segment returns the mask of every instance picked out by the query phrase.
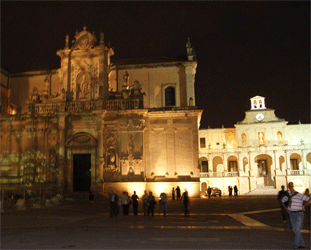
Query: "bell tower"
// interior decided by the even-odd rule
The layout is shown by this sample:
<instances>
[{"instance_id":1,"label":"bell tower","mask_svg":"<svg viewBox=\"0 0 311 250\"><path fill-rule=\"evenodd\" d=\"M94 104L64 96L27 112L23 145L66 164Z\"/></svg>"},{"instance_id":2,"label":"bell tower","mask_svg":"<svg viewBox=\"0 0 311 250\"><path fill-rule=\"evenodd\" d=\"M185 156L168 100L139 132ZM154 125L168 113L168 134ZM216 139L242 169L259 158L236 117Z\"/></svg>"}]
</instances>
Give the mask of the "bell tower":
<instances>
[{"instance_id":1,"label":"bell tower","mask_svg":"<svg viewBox=\"0 0 311 250\"><path fill-rule=\"evenodd\" d=\"M260 96L256 96L250 99L251 101L251 110L259 110L266 109L265 104L265 98Z\"/></svg>"}]
</instances>

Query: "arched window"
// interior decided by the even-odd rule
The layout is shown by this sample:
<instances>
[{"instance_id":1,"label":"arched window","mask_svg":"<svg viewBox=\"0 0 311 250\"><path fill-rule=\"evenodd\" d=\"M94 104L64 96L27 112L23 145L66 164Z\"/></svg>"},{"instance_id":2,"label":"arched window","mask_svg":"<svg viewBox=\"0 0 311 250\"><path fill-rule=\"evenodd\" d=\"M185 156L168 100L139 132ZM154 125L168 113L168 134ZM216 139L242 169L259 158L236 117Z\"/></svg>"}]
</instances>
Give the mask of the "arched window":
<instances>
[{"instance_id":1,"label":"arched window","mask_svg":"<svg viewBox=\"0 0 311 250\"><path fill-rule=\"evenodd\" d=\"M173 106L177 105L175 103L175 88L173 87L167 87L165 90L165 106Z\"/></svg>"}]
</instances>

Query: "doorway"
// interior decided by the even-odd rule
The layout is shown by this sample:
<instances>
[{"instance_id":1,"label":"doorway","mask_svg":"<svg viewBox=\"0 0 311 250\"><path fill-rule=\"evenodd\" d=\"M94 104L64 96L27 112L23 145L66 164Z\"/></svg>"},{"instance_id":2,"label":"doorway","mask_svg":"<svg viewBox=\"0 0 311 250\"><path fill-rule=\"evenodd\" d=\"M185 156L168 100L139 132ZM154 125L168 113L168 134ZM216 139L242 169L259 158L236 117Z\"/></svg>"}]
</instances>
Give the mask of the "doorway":
<instances>
[{"instance_id":1,"label":"doorway","mask_svg":"<svg viewBox=\"0 0 311 250\"><path fill-rule=\"evenodd\" d=\"M73 190L74 192L78 192L89 191L89 190L91 186L91 154L74 154L73 157L73 185Z\"/></svg>"}]
</instances>

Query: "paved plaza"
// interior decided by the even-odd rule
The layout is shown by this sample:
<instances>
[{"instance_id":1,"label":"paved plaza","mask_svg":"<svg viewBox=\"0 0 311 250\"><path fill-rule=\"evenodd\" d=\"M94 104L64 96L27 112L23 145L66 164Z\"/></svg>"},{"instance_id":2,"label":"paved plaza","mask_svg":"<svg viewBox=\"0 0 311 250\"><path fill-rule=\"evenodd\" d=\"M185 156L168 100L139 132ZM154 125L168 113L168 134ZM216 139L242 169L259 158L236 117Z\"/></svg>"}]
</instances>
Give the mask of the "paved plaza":
<instances>
[{"instance_id":1,"label":"paved plaza","mask_svg":"<svg viewBox=\"0 0 311 250\"><path fill-rule=\"evenodd\" d=\"M63 201L58 205L36 209L30 208L20 211L8 206L1 216L1 249L293 249L293 234L288 220L283 224L281 213L275 196L260 196L214 197L210 199L202 199L194 198L190 200L190 217L185 217L183 213L183 202L169 200L167 217L162 216L159 203L157 203L154 216L143 216L142 211L142 206L140 202L138 216L134 216L131 207L129 216L123 216L121 207L118 217L110 218L109 211L109 201L102 197L98 196L93 203L88 202L86 193L85 198ZM305 216L303 235L306 245L306 249L310 249L310 227Z\"/></svg>"}]
</instances>

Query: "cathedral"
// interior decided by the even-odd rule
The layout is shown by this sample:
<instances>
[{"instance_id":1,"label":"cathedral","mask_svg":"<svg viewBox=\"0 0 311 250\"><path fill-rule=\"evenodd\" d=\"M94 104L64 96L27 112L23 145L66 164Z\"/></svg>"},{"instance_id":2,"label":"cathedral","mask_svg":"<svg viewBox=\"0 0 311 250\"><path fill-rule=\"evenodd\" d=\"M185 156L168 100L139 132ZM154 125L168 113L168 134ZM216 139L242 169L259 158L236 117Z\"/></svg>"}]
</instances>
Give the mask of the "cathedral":
<instances>
[{"instance_id":1,"label":"cathedral","mask_svg":"<svg viewBox=\"0 0 311 250\"><path fill-rule=\"evenodd\" d=\"M120 194L124 191L131 193L135 190L140 197L146 191L151 191L158 197L162 191L171 194L172 188L179 186L181 190L187 189L191 197L203 197L208 186L220 188L224 195L228 194L228 186L237 186L240 194L245 194L264 187L278 189L292 180L300 191L310 186L311 158L311 124L287 125L286 121L276 117L273 109L265 108L265 98L258 96L251 98L251 109L247 112L244 120L235 124L235 128L203 129L199 130L202 111L195 105L195 79L197 63L195 52L188 39L185 56L170 58L157 58L117 60L113 58L114 52L110 46L105 45L103 32L98 38L84 27L82 31L77 31L73 42L69 44L69 36L66 36L64 48L56 52L60 59L60 68L51 70L30 71L11 74L1 68L1 146L0 150L1 164L1 186L9 192L21 192L24 188L29 195L48 194L72 194L92 190L103 194L114 191Z\"/></svg>"},{"instance_id":2,"label":"cathedral","mask_svg":"<svg viewBox=\"0 0 311 250\"><path fill-rule=\"evenodd\" d=\"M92 190L100 192L109 192L113 190L119 193L136 191L138 195L142 195L144 190L151 191L157 196L162 192L170 192L173 187L187 188L195 197L199 195L200 179L198 133L202 111L195 106L195 91L194 86L197 62L194 49L187 40L185 57L175 58L158 58L123 60L113 60L114 50L110 47L105 45L103 32L98 41L96 36L85 28L80 32L76 32L74 42L69 45L69 36L66 36L64 48L56 52L60 59L60 68L53 70L33 71L11 74L2 69L1 76L1 183L7 190L25 187L29 193L36 192L39 188L44 192L51 189L55 192L65 194Z\"/></svg>"}]
</instances>

